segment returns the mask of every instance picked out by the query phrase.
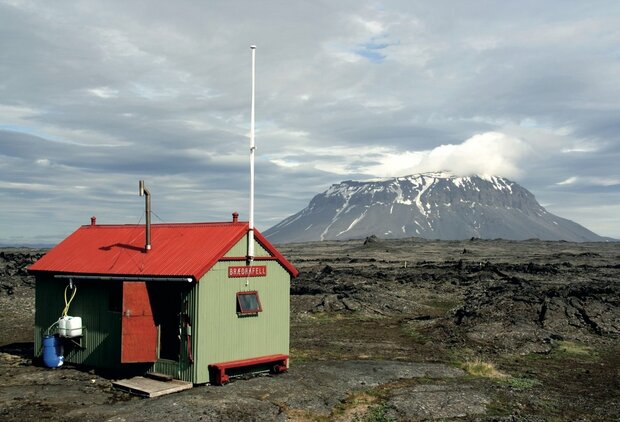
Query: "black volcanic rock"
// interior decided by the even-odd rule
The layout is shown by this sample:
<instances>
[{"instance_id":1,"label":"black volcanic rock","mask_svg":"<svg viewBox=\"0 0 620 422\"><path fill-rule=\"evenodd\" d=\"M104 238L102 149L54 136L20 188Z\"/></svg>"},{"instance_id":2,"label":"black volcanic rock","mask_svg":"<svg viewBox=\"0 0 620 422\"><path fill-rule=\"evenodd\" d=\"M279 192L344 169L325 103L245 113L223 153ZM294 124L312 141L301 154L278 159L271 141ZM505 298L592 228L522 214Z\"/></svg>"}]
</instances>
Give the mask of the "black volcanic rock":
<instances>
[{"instance_id":1,"label":"black volcanic rock","mask_svg":"<svg viewBox=\"0 0 620 422\"><path fill-rule=\"evenodd\" d=\"M458 177L443 173L425 173L411 176L368 181L346 181L333 185L326 191L314 197L307 207L267 230L264 234L273 242L280 243L325 240L340 240L364 238L373 235L384 238L420 237L430 239L455 240L471 238L522 240L529 239L579 241L601 241L606 240L574 222L549 213L538 203L533 194L513 181L499 177Z\"/></svg>"},{"instance_id":2,"label":"black volcanic rock","mask_svg":"<svg viewBox=\"0 0 620 422\"><path fill-rule=\"evenodd\" d=\"M377 236L373 235L366 237L365 242L364 240L364 245L366 245L378 243L380 242L380 240Z\"/></svg>"}]
</instances>

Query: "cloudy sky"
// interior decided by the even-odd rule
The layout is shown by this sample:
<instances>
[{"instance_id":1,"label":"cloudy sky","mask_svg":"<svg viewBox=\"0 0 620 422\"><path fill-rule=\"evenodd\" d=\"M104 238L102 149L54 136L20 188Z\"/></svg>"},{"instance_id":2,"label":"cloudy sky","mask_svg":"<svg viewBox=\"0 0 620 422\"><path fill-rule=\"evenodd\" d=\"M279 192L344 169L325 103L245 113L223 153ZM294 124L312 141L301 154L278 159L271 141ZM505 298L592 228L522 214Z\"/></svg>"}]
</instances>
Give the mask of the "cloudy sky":
<instances>
[{"instance_id":1,"label":"cloudy sky","mask_svg":"<svg viewBox=\"0 0 620 422\"><path fill-rule=\"evenodd\" d=\"M0 244L56 243L96 214L99 223L136 223L143 220L143 198L138 197L138 179L144 179L152 194L154 222L225 221L235 209L247 220L251 44L257 44L256 225L262 231L306 206L314 195L343 180L404 175L425 171L448 170L458 174L492 174L507 177L528 188L549 211L573 220L602 235L620 238L620 3L616 1L324 1L42 1L0 0Z\"/></svg>"}]
</instances>

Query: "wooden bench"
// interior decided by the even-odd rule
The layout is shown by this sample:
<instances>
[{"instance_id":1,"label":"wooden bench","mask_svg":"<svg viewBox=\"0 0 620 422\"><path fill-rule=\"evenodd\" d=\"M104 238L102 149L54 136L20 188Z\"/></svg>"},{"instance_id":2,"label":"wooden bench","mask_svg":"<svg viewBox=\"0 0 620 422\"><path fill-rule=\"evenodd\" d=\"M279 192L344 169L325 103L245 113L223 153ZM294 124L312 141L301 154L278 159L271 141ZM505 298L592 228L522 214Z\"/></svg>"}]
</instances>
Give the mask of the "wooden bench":
<instances>
[{"instance_id":1,"label":"wooden bench","mask_svg":"<svg viewBox=\"0 0 620 422\"><path fill-rule=\"evenodd\" d=\"M288 368L288 355L278 354L232 361L210 364L208 366L210 377L211 385L221 385L229 381L229 376L226 371L233 368L240 368L261 365L268 365L271 373L278 373L285 372Z\"/></svg>"}]
</instances>

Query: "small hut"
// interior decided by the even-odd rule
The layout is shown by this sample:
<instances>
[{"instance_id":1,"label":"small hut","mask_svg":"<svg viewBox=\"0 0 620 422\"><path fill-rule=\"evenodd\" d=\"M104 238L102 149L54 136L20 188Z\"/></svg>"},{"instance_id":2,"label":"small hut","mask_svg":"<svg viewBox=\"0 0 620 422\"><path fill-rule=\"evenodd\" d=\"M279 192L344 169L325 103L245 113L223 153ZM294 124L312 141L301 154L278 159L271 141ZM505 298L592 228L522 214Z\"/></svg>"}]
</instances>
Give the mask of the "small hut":
<instances>
[{"instance_id":1,"label":"small hut","mask_svg":"<svg viewBox=\"0 0 620 422\"><path fill-rule=\"evenodd\" d=\"M99 225L93 216L90 224L79 228L29 268L36 278L35 349L40 355L44 338L55 337L64 350L64 361L96 368L154 372L197 384L226 382L230 373L259 369L284 370L288 367L290 282L299 272L258 230L249 230L249 223L238 221L236 212L230 222L138 225ZM253 259L246 255L249 239L254 244ZM80 326L56 327L72 319Z\"/></svg>"}]
</instances>

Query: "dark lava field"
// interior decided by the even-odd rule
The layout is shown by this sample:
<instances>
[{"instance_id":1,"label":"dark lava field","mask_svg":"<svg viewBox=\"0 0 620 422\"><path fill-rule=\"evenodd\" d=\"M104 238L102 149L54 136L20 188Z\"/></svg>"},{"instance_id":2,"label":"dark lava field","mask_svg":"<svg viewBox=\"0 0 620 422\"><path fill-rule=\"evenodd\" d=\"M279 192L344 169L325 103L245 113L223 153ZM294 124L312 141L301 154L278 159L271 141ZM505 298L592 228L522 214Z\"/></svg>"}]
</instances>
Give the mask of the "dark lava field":
<instances>
[{"instance_id":1,"label":"dark lava field","mask_svg":"<svg viewBox=\"0 0 620 422\"><path fill-rule=\"evenodd\" d=\"M498 240L432 241L417 239L389 240L370 239L341 242L319 242L280 245L280 250L301 272L291 285L291 355L289 372L276 376L262 375L237 379L222 387L205 386L153 399L141 399L112 389L110 376L86 368L64 367L56 370L44 369L33 358L34 283L24 270L42 251L6 248L0 252L0 420L115 421L263 421L387 421L391 420L526 421L620 421L620 243L582 243Z\"/></svg>"}]
</instances>

